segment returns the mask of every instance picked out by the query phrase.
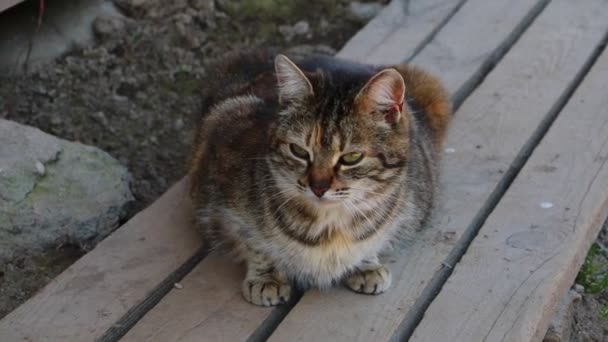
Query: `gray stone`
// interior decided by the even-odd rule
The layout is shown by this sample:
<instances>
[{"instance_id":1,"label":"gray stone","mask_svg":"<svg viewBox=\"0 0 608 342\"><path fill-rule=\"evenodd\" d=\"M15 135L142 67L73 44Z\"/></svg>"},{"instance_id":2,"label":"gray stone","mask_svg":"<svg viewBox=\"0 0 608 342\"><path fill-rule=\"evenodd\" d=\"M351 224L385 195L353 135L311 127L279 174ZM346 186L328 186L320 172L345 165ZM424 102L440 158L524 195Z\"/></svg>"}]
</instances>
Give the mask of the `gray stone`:
<instances>
[{"instance_id":1,"label":"gray stone","mask_svg":"<svg viewBox=\"0 0 608 342\"><path fill-rule=\"evenodd\" d=\"M365 3L357 1L350 2L349 9L354 16L363 20L368 20L374 17L385 7L381 4L373 2L369 3Z\"/></svg>"},{"instance_id":2,"label":"gray stone","mask_svg":"<svg viewBox=\"0 0 608 342\"><path fill-rule=\"evenodd\" d=\"M35 252L58 246L65 243L74 243L86 248L94 244L114 230L125 215L129 204L133 199L129 186L129 172L107 153L93 147L58 139L35 128L0 119L0 262L11 259L24 251Z\"/></svg>"}]
</instances>

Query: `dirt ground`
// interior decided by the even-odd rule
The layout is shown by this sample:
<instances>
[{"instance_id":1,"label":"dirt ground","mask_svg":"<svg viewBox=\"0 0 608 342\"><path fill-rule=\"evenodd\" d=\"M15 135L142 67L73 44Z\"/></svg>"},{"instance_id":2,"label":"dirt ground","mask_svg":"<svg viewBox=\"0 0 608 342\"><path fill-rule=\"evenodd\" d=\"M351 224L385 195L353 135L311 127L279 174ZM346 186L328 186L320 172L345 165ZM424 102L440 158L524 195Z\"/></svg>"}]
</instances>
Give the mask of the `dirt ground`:
<instances>
[{"instance_id":1,"label":"dirt ground","mask_svg":"<svg viewBox=\"0 0 608 342\"><path fill-rule=\"evenodd\" d=\"M78 48L52 62L31 70L26 76L12 71L0 73L0 117L36 127L62 138L96 146L108 152L129 169L133 176L132 188L136 201L132 214L144 208L184 174L194 118L200 109L199 90L204 81L204 61L230 51L255 47L274 46L304 53L310 52L333 54L366 23L367 19L355 15L348 9L351 0L190 0L165 1L114 0L125 17L124 21L103 20L94 24L98 40L92 46ZM0 265L0 318L29 297L84 253L76 247L64 246L43 255L27 255L8 264Z\"/></svg>"}]
</instances>

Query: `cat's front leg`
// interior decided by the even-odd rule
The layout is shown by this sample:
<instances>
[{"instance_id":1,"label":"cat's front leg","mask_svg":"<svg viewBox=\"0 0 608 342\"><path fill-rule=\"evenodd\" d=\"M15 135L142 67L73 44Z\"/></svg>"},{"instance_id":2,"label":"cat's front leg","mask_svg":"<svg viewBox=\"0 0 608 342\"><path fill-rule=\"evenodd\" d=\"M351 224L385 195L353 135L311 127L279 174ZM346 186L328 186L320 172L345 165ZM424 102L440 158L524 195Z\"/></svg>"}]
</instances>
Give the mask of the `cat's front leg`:
<instances>
[{"instance_id":1,"label":"cat's front leg","mask_svg":"<svg viewBox=\"0 0 608 342\"><path fill-rule=\"evenodd\" d=\"M242 293L245 299L253 304L261 306L272 306L284 303L289 300L291 293L291 286L286 275L282 272L278 271L267 257L258 252L250 251L246 261L247 265L247 273L242 285Z\"/></svg>"},{"instance_id":2,"label":"cat's front leg","mask_svg":"<svg viewBox=\"0 0 608 342\"><path fill-rule=\"evenodd\" d=\"M345 278L345 284L354 292L366 294L379 294L387 290L391 284L391 274L388 267L380 263L377 257L362 260L360 265L356 266L352 272Z\"/></svg>"}]
</instances>

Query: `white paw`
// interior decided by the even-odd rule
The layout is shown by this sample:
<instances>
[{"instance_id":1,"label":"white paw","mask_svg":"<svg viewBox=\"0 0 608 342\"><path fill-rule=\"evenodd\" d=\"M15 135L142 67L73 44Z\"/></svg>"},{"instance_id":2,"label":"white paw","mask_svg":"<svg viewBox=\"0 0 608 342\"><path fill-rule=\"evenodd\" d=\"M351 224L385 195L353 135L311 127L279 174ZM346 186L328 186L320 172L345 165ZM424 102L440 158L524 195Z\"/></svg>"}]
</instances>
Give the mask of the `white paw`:
<instances>
[{"instance_id":1,"label":"white paw","mask_svg":"<svg viewBox=\"0 0 608 342\"><path fill-rule=\"evenodd\" d=\"M391 284L391 275L389 270L386 266L378 265L377 267L360 270L360 269L355 270L351 275L346 278L345 282L348 287L355 292L367 294L379 294L387 290Z\"/></svg>"},{"instance_id":2,"label":"white paw","mask_svg":"<svg viewBox=\"0 0 608 342\"><path fill-rule=\"evenodd\" d=\"M261 306L272 306L285 303L289 300L291 292L291 284L281 282L273 279L254 278L252 279L244 279L242 286L242 294L246 300L253 304Z\"/></svg>"}]
</instances>

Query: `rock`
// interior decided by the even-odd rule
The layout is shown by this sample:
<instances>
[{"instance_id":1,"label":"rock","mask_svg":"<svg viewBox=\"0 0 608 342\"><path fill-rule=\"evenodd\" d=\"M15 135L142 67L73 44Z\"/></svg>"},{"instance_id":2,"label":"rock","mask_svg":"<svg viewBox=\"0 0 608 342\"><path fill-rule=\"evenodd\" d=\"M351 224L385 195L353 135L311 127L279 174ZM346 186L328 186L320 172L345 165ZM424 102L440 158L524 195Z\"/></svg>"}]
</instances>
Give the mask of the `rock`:
<instances>
[{"instance_id":1,"label":"rock","mask_svg":"<svg viewBox=\"0 0 608 342\"><path fill-rule=\"evenodd\" d=\"M352 1L349 6L349 10L352 15L362 20L368 20L374 17L385 7L381 4L373 2L365 3L357 1Z\"/></svg>"},{"instance_id":2,"label":"rock","mask_svg":"<svg viewBox=\"0 0 608 342\"><path fill-rule=\"evenodd\" d=\"M43 132L35 128L0 119L0 197L0 264L25 252L37 252L67 243L74 243L86 248L99 241L115 229L126 214L129 204L133 199L129 186L130 176L126 169L108 154L96 148L59 139Z\"/></svg>"},{"instance_id":3,"label":"rock","mask_svg":"<svg viewBox=\"0 0 608 342\"><path fill-rule=\"evenodd\" d=\"M97 37L101 39L106 39L119 36L123 32L125 27L125 23L123 19L117 15L103 14L98 16L95 20L93 24L93 29Z\"/></svg>"}]
</instances>

